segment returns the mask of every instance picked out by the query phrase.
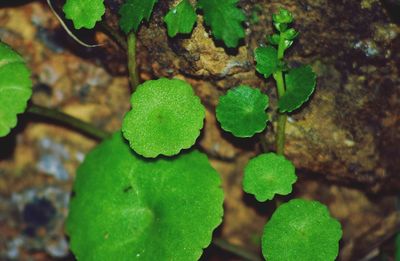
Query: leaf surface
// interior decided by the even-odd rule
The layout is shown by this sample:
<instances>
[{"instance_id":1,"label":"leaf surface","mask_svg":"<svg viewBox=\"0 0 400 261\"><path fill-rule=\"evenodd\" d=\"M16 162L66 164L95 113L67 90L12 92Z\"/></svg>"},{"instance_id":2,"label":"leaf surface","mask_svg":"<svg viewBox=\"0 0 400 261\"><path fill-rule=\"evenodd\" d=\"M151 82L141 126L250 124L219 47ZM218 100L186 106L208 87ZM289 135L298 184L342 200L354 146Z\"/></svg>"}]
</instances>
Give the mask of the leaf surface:
<instances>
[{"instance_id":1,"label":"leaf surface","mask_svg":"<svg viewBox=\"0 0 400 261\"><path fill-rule=\"evenodd\" d=\"M216 116L221 125L222 129L231 133L237 137L250 137L264 130L268 121L268 116L265 110L268 108L269 102L269 98L259 90L248 86L242 85L228 91L226 95L220 97L219 103L216 109Z\"/></svg>"},{"instance_id":2,"label":"leaf surface","mask_svg":"<svg viewBox=\"0 0 400 261\"><path fill-rule=\"evenodd\" d=\"M126 0L124 4L120 7L119 13L121 17L119 23L122 30L127 34L132 30L136 32L138 31L139 26L143 20L149 21L151 15L155 4L158 0Z\"/></svg>"},{"instance_id":3,"label":"leaf surface","mask_svg":"<svg viewBox=\"0 0 400 261\"><path fill-rule=\"evenodd\" d=\"M331 216L326 206L316 201L311 201L299 199L294 199L285 204L280 205L264 228L264 232L262 238L262 251L266 260L273 261L281 260L290 261L332 261L336 259L339 249L339 241L342 236L341 224Z\"/></svg>"},{"instance_id":4,"label":"leaf surface","mask_svg":"<svg viewBox=\"0 0 400 261\"><path fill-rule=\"evenodd\" d=\"M187 0L182 0L177 6L172 8L167 14L164 19L167 25L168 33L169 37L175 37L178 33L187 34L191 32L196 21L197 17L196 13L191 3Z\"/></svg>"},{"instance_id":5,"label":"leaf surface","mask_svg":"<svg viewBox=\"0 0 400 261\"><path fill-rule=\"evenodd\" d=\"M275 48L271 46L266 46L268 47L260 47L255 50L255 58L257 65L256 64L256 69L259 73L263 74L265 78L267 78L271 76L274 72L278 70L279 63L278 56L276 48Z\"/></svg>"},{"instance_id":6,"label":"leaf surface","mask_svg":"<svg viewBox=\"0 0 400 261\"><path fill-rule=\"evenodd\" d=\"M240 39L244 38L245 34L244 28L242 24L245 21L246 17L244 13L241 9L237 7L238 0L200 0L197 5L203 10L204 14L205 23L211 27L212 33L217 40L222 40L228 48L233 48L237 47Z\"/></svg>"},{"instance_id":7,"label":"leaf surface","mask_svg":"<svg viewBox=\"0 0 400 261\"><path fill-rule=\"evenodd\" d=\"M293 164L283 156L272 153L268 153L266 154L262 154L250 160L246 166L244 172L243 187L245 192L252 194L254 194L257 200L262 202L267 200L271 200L276 194L283 195L287 195L292 192L292 185L296 182L297 178L295 174L295 168Z\"/></svg>"},{"instance_id":8,"label":"leaf surface","mask_svg":"<svg viewBox=\"0 0 400 261\"><path fill-rule=\"evenodd\" d=\"M96 22L101 21L102 17L105 13L105 9L104 0L67 0L64 6L63 5L63 10L67 18L73 21L75 29L79 29L84 28L90 29L94 28Z\"/></svg>"},{"instance_id":9,"label":"leaf surface","mask_svg":"<svg viewBox=\"0 0 400 261\"><path fill-rule=\"evenodd\" d=\"M202 249L210 244L213 230L221 223L223 212L223 195L220 176L210 165L206 156L198 151L185 153L173 158L150 160L144 159L133 152L126 143L120 131L91 151L79 168L73 189L74 195L70 203L70 210L66 226L72 249L78 260L100 261L105 260L197 260L202 255Z\"/></svg>"},{"instance_id":10,"label":"leaf surface","mask_svg":"<svg viewBox=\"0 0 400 261\"><path fill-rule=\"evenodd\" d=\"M125 137L130 143L131 148L135 150L140 155L153 158L159 155L171 156L178 154L181 150L190 148L195 142L200 133L204 123L205 113L205 108L201 103L199 98L195 95L191 85L181 80L161 78L161 79L148 81L138 86L131 99L132 109L124 118L122 130Z\"/></svg>"},{"instance_id":11,"label":"leaf surface","mask_svg":"<svg viewBox=\"0 0 400 261\"><path fill-rule=\"evenodd\" d=\"M309 98L315 90L316 82L316 74L312 70L311 66L307 65L292 69L288 73L285 78L286 82L286 93L279 100L278 105L280 112L291 112L301 107Z\"/></svg>"},{"instance_id":12,"label":"leaf surface","mask_svg":"<svg viewBox=\"0 0 400 261\"><path fill-rule=\"evenodd\" d=\"M17 115L25 111L27 104L27 102L30 98L32 94L32 83L30 78L31 74L24 61L23 58L10 47L0 41L0 137L3 137L9 134L10 130L16 126L17 122Z\"/></svg>"}]
</instances>

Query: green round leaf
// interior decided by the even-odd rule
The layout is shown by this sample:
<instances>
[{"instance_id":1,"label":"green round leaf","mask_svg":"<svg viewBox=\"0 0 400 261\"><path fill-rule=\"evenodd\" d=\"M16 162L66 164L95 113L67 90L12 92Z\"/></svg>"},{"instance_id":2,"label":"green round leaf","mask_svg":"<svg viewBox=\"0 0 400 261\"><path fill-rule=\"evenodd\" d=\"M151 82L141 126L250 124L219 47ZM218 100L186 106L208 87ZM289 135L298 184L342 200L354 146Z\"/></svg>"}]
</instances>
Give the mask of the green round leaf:
<instances>
[{"instance_id":1,"label":"green round leaf","mask_svg":"<svg viewBox=\"0 0 400 261\"><path fill-rule=\"evenodd\" d=\"M191 32L196 21L197 17L196 13L191 3L187 0L182 0L177 6L172 8L165 17L164 20L166 22L168 30L168 35L171 37L175 37L178 33L187 34Z\"/></svg>"},{"instance_id":2,"label":"green round leaf","mask_svg":"<svg viewBox=\"0 0 400 261\"><path fill-rule=\"evenodd\" d=\"M275 48L271 46L266 46L268 47L260 47L255 50L255 60L257 64L256 69L259 73L263 74L265 78L267 78L276 71L277 71L279 64L278 56L276 48Z\"/></svg>"},{"instance_id":3,"label":"green round leaf","mask_svg":"<svg viewBox=\"0 0 400 261\"><path fill-rule=\"evenodd\" d=\"M153 160L144 159L133 152L122 137L121 133L116 133L112 138L103 142L87 155L85 160L78 170L73 190L74 194L70 203L70 210L66 226L67 232L70 237L71 248L78 260L92 261L113 260L197 260L202 255L202 249L210 245L213 230L221 223L223 212L223 195L220 176L210 165L206 156L198 151L194 151L172 158Z\"/></svg>"},{"instance_id":4,"label":"green round leaf","mask_svg":"<svg viewBox=\"0 0 400 261\"><path fill-rule=\"evenodd\" d=\"M279 100L278 105L280 112L291 112L301 107L309 98L315 90L316 82L316 74L312 70L311 66L300 66L302 67L295 68L289 71L285 78L286 82L286 93Z\"/></svg>"},{"instance_id":5,"label":"green round leaf","mask_svg":"<svg viewBox=\"0 0 400 261\"><path fill-rule=\"evenodd\" d=\"M267 95L263 94L260 90L252 88L251 87L242 85L233 89L229 90L225 96L220 97L219 103L216 109L216 115L218 120L221 124L222 129L231 133L237 137L250 137L264 130L268 120L268 116L265 110L268 108L269 103L269 99Z\"/></svg>"},{"instance_id":6,"label":"green round leaf","mask_svg":"<svg viewBox=\"0 0 400 261\"><path fill-rule=\"evenodd\" d=\"M63 8L63 10L67 18L72 20L74 25L75 29L80 29L82 28L93 29L97 21L101 21L102 17L105 13L105 9L104 0L67 0Z\"/></svg>"},{"instance_id":7,"label":"green round leaf","mask_svg":"<svg viewBox=\"0 0 400 261\"><path fill-rule=\"evenodd\" d=\"M25 111L27 104L27 102L30 98L32 94L32 83L30 79L31 74L22 57L14 51L7 45L1 42L0 43L0 137L6 136L11 131L9 130L17 125L17 115Z\"/></svg>"},{"instance_id":8,"label":"green round leaf","mask_svg":"<svg viewBox=\"0 0 400 261\"><path fill-rule=\"evenodd\" d=\"M272 153L266 153L268 154L263 154L251 159L245 168L244 172L243 187L245 192L252 194L254 194L257 200L262 202L267 200L271 200L276 194L283 195L287 195L292 192L292 185L296 182L297 178L295 174L295 168L293 164L283 156Z\"/></svg>"},{"instance_id":9,"label":"green round leaf","mask_svg":"<svg viewBox=\"0 0 400 261\"><path fill-rule=\"evenodd\" d=\"M330 261L335 260L338 254L339 245L338 243L342 235L341 224L331 216L326 206L316 201L310 201L299 199L294 199L286 203L282 204L275 212L265 227L262 239L262 251L266 260L271 261Z\"/></svg>"},{"instance_id":10,"label":"green round leaf","mask_svg":"<svg viewBox=\"0 0 400 261\"><path fill-rule=\"evenodd\" d=\"M205 113L205 109L189 84L181 80L175 79L171 80L163 78L162 79L149 81L139 86L131 98L132 110L125 116L122 129L125 137L130 142L130 146L139 154L146 157L156 157L160 154L170 156L177 154L183 149L190 148L195 142L200 133L204 123Z\"/></svg>"}]
</instances>

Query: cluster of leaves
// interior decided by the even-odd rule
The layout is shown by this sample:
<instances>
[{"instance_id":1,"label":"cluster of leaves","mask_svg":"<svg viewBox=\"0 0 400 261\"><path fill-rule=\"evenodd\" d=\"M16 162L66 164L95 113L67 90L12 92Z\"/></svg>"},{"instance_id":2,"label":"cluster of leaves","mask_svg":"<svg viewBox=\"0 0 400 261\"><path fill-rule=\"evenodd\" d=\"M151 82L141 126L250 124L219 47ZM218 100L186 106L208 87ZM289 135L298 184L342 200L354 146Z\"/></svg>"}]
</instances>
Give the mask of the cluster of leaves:
<instances>
[{"instance_id":1,"label":"cluster of leaves","mask_svg":"<svg viewBox=\"0 0 400 261\"><path fill-rule=\"evenodd\" d=\"M245 35L244 29L242 25L246 18L245 14L241 9L237 7L238 0L199 0L196 6L193 6L189 0L180 0L166 15L164 20L167 25L168 33L169 37L174 37L178 34L188 34L192 31L197 20L197 9L203 12L206 25L210 27L215 38L224 42L227 47L237 47L240 41ZM96 22L101 20L105 12L104 0L67 0L63 9L67 18L72 20L76 29L84 28L91 29L95 26ZM119 10L120 17L120 28L127 34L132 31L136 32L143 20L149 21L155 5L158 0L126 0Z\"/></svg>"},{"instance_id":2,"label":"cluster of leaves","mask_svg":"<svg viewBox=\"0 0 400 261\"><path fill-rule=\"evenodd\" d=\"M326 207L319 202L296 199L280 206L265 227L262 242L263 255L268 260L334 260L338 253L338 242L342 235L340 223L331 217ZM287 26L294 21L292 14L287 10L281 9L278 14L273 14L273 23L279 34L274 34L268 38L271 45L260 47L255 50L256 70L266 78L273 75L276 82L279 96L278 107L280 113L291 112L301 107L309 98L315 89L316 77L310 66L302 66L290 70L283 59L284 53L293 43L298 34L296 30ZM248 86L240 86L228 91L226 95L221 97L216 110L217 118L223 130L231 132L236 137L251 137L265 129L269 118L266 112L269 101L268 96ZM297 178L294 165L282 155L271 153L262 154L250 160L244 170L243 189L248 193L254 194L258 201L272 200L276 194L287 195L292 192L292 185L296 182Z\"/></svg>"},{"instance_id":3,"label":"cluster of leaves","mask_svg":"<svg viewBox=\"0 0 400 261\"><path fill-rule=\"evenodd\" d=\"M201 255L202 251L211 241L213 230L221 223L223 212L223 195L220 176L210 165L206 155L194 150L180 151L194 146L202 128L205 116L205 109L189 84L179 79L161 79L144 82L131 97L132 109L125 116L121 132L117 132L90 152L78 170L66 229L71 239L71 248L79 260L129 260L133 258L148 260L197 260ZM268 260L334 260L338 253L338 243L342 234L340 224L330 216L326 207L319 202L295 199L279 206L265 227L262 240L263 255ZM308 65L289 70L283 60L284 51L291 46L298 33L288 26L294 19L289 11L282 9L273 18L275 27L279 33L268 38L273 46L261 47L254 52L258 71L267 78L273 75L280 90L278 105L280 113L291 112L306 102L315 89L316 77ZM266 110L269 104L269 98L259 90L248 86L238 86L221 97L216 110L217 118L223 129L238 137L250 137L264 130L269 119ZM21 57L5 44L0 43L0 136L6 135L15 124L17 115L25 110L26 104L31 95L30 73ZM292 191L292 186L297 180L294 165L282 155L267 153L251 159L244 170L243 188L246 192L254 194L258 201L272 200L276 194L287 195ZM244 16L236 6L238 0L200 0L197 6L203 10L206 23L212 28L216 38L221 39L229 46L235 46L243 35L239 33ZM104 1L87 1L67 0L64 10L76 27L93 27L104 13ZM121 8L121 27L125 32L136 31L143 19L149 19L156 0L128 0ZM196 15L194 8L187 0L183 0L165 17L170 36L190 31ZM285 78L279 81L284 72ZM220 30L221 23L225 30Z\"/></svg>"},{"instance_id":4,"label":"cluster of leaves","mask_svg":"<svg viewBox=\"0 0 400 261\"><path fill-rule=\"evenodd\" d=\"M298 36L298 32L294 28L289 28L289 24L293 22L293 16L288 10L280 9L279 13L273 15L273 23L279 34L274 34L268 38L271 45L264 47L260 47L255 50L256 70L266 78L274 75L275 80L277 77L277 73L286 72L285 81L286 89L279 99L278 106L280 112L291 112L301 107L309 98L315 90L316 82L316 74L313 72L311 67L307 65L292 69L289 69L283 59L284 52L293 44L294 39ZM278 46L278 49L277 49L273 46Z\"/></svg>"},{"instance_id":5,"label":"cluster of leaves","mask_svg":"<svg viewBox=\"0 0 400 261\"><path fill-rule=\"evenodd\" d=\"M210 165L206 156L198 151L185 151L176 156L182 149L188 149L194 144L202 129L205 116L205 109L189 84L181 80L160 78L162 79L148 81L138 86L131 99L132 110L125 115L121 132L116 133L111 139L103 142L90 153L78 170L74 188L75 195L71 201L70 212L67 222L67 231L71 238L71 249L80 260L107 260L113 258L120 260L129 260L133 257L145 260L196 260L201 256L202 250L210 244L213 230L221 223L223 212L223 195L220 176ZM162 157L158 155L175 156L168 158Z\"/></svg>"}]
</instances>

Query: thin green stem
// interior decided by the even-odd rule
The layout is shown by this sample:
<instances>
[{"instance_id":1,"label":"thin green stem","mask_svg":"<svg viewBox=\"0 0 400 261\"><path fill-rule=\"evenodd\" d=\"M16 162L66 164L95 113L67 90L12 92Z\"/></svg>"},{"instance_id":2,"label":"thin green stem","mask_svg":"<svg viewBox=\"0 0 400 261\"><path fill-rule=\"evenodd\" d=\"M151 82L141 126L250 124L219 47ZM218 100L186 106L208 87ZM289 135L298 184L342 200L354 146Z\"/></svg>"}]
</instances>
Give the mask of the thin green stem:
<instances>
[{"instance_id":1,"label":"thin green stem","mask_svg":"<svg viewBox=\"0 0 400 261\"><path fill-rule=\"evenodd\" d=\"M137 40L135 32L130 32L128 35L128 54L127 52L128 58L128 67L130 80L132 88L133 92L139 84L139 75L137 66L136 55L136 50Z\"/></svg>"},{"instance_id":2,"label":"thin green stem","mask_svg":"<svg viewBox=\"0 0 400 261\"><path fill-rule=\"evenodd\" d=\"M284 58L284 53L286 48L285 47L285 39L282 34L281 32L280 37L278 48L278 59L281 60Z\"/></svg>"},{"instance_id":3,"label":"thin green stem","mask_svg":"<svg viewBox=\"0 0 400 261\"><path fill-rule=\"evenodd\" d=\"M110 136L110 133L99 129L91 124L78 119L55 109L52 109L37 105L30 105L28 109L27 108L27 113L33 114L45 119L48 119L75 129L84 134L86 134L98 140L102 140Z\"/></svg>"},{"instance_id":4,"label":"thin green stem","mask_svg":"<svg viewBox=\"0 0 400 261\"><path fill-rule=\"evenodd\" d=\"M275 80L277 85L278 96L279 100L284 95L286 91L285 89L285 85L283 76L283 72L282 71L278 71L274 73L273 76Z\"/></svg>"},{"instance_id":5,"label":"thin green stem","mask_svg":"<svg viewBox=\"0 0 400 261\"><path fill-rule=\"evenodd\" d=\"M216 246L239 257L240 257L244 260L249 261L261 261L262 259L257 255L241 247L234 245L223 239L219 238L215 238L212 242Z\"/></svg>"},{"instance_id":6,"label":"thin green stem","mask_svg":"<svg viewBox=\"0 0 400 261\"><path fill-rule=\"evenodd\" d=\"M278 155L283 155L284 153L285 141L285 130L287 118L287 114L283 113L279 113L277 126L276 139L276 151ZM286 91L285 84L282 71L277 71L279 72L274 73L274 78L276 82L277 86L278 95L279 99L283 97ZM278 48L278 58L280 61L283 59L285 50L285 40L282 34L280 36L280 40Z\"/></svg>"}]
</instances>

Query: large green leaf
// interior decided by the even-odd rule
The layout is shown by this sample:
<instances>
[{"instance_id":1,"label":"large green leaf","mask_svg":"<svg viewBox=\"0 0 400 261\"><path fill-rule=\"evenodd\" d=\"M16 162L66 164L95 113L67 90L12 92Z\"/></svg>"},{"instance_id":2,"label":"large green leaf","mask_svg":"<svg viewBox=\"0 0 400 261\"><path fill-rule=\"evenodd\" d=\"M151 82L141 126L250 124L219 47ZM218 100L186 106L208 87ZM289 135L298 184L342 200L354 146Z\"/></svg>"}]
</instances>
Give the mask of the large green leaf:
<instances>
[{"instance_id":1,"label":"large green leaf","mask_svg":"<svg viewBox=\"0 0 400 261\"><path fill-rule=\"evenodd\" d=\"M191 3L187 0L182 0L177 6L172 8L165 17L164 20L166 22L168 30L168 36L172 37L176 36L178 33L187 34L191 32L196 21L197 17L196 13Z\"/></svg>"},{"instance_id":2,"label":"large green leaf","mask_svg":"<svg viewBox=\"0 0 400 261\"><path fill-rule=\"evenodd\" d=\"M148 21L151 15L155 4L158 0L126 0L124 4L120 7L119 13L121 17L119 23L122 30L127 34L132 30L137 31L141 22L144 19Z\"/></svg>"},{"instance_id":3,"label":"large green leaf","mask_svg":"<svg viewBox=\"0 0 400 261\"><path fill-rule=\"evenodd\" d=\"M172 158L153 160L147 160L134 153L125 142L119 132L110 139L105 141L88 154L85 160L78 170L73 190L74 194L70 204L70 210L66 225L67 232L70 237L71 248L78 260L92 261L127 260L196 260L202 255L202 249L210 244L213 230L220 224L223 213L223 195L220 176L210 165L206 156L200 152L194 151Z\"/></svg>"},{"instance_id":4,"label":"large green leaf","mask_svg":"<svg viewBox=\"0 0 400 261\"><path fill-rule=\"evenodd\" d=\"M104 0L67 0L63 8L64 14L65 12L67 18L72 20L75 28L78 29L82 28L92 29L95 25L97 21L101 21L102 17L105 13L105 9Z\"/></svg>"},{"instance_id":5,"label":"large green leaf","mask_svg":"<svg viewBox=\"0 0 400 261\"><path fill-rule=\"evenodd\" d=\"M9 130L17 125L17 115L25 111L27 104L27 102L30 98L32 94L32 83L30 79L30 71L27 67L22 57L14 51L7 45L1 42L0 43L0 137L6 136L11 131Z\"/></svg>"},{"instance_id":6,"label":"large green leaf","mask_svg":"<svg viewBox=\"0 0 400 261\"><path fill-rule=\"evenodd\" d=\"M223 40L226 46L232 48L237 47L240 39L244 38L245 32L242 23L245 21L246 17L243 11L237 7L238 0L199 0L198 5L203 11L204 15L205 23L212 28L212 33L217 40Z\"/></svg>"},{"instance_id":7,"label":"large green leaf","mask_svg":"<svg viewBox=\"0 0 400 261\"><path fill-rule=\"evenodd\" d=\"M276 194L283 195L287 195L292 192L292 184L296 182L297 178L295 174L295 168L293 164L283 156L272 153L268 153L266 154L262 154L250 160L246 167L244 172L243 187L245 192L254 194L258 201L262 201L271 200Z\"/></svg>"},{"instance_id":8,"label":"large green leaf","mask_svg":"<svg viewBox=\"0 0 400 261\"><path fill-rule=\"evenodd\" d=\"M262 251L265 258L269 261L331 261L335 260L338 254L339 246L339 241L342 235L341 225L338 221L331 217L326 206L316 201L310 201L299 199L294 199L285 204L280 205L264 228L264 233L262 239Z\"/></svg>"},{"instance_id":9,"label":"large green leaf","mask_svg":"<svg viewBox=\"0 0 400 261\"><path fill-rule=\"evenodd\" d=\"M221 124L221 127L226 131L230 132L237 137L250 137L264 130L268 120L268 116L265 110L266 110L269 104L269 99L267 95L263 94L260 90L252 88L248 86L243 85L228 91L226 95L220 97L219 103L216 109L216 115L218 120Z\"/></svg>"},{"instance_id":10,"label":"large green leaf","mask_svg":"<svg viewBox=\"0 0 400 261\"><path fill-rule=\"evenodd\" d=\"M260 47L255 50L255 60L257 64L256 69L259 73L263 74L265 78L267 78L276 71L278 70L279 63L278 56L276 48L275 48L271 46L266 46L268 47Z\"/></svg>"},{"instance_id":11,"label":"large green leaf","mask_svg":"<svg viewBox=\"0 0 400 261\"><path fill-rule=\"evenodd\" d=\"M139 154L146 157L156 157L160 154L170 156L177 154L183 149L190 148L195 142L200 133L204 123L205 113L205 108L201 103L199 98L195 95L191 85L181 80L175 79L171 80L163 78L158 80L148 81L138 87L131 99L132 109L125 117L123 123L123 131L125 138L129 140L131 147Z\"/></svg>"},{"instance_id":12,"label":"large green leaf","mask_svg":"<svg viewBox=\"0 0 400 261\"><path fill-rule=\"evenodd\" d=\"M291 112L297 109L303 105L309 98L315 90L316 82L316 74L312 70L311 66L307 66L309 65L296 68L289 71L285 78L286 82L286 92L284 96L279 99L278 105L280 112Z\"/></svg>"}]
</instances>

